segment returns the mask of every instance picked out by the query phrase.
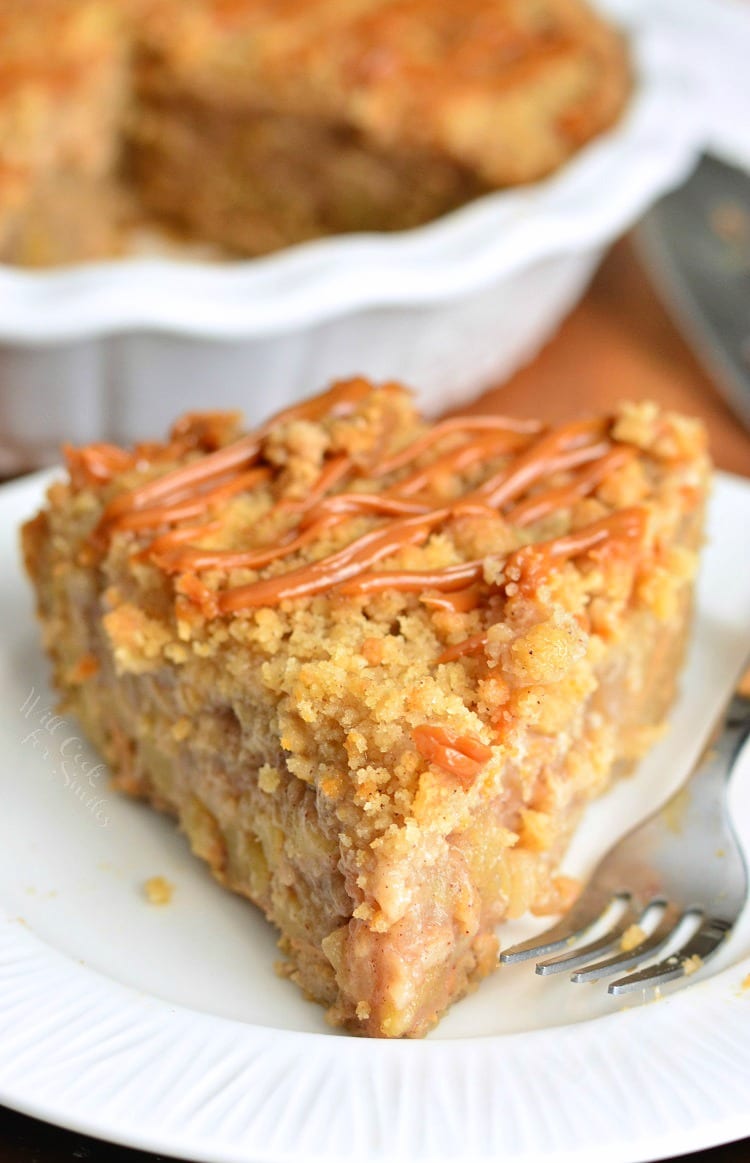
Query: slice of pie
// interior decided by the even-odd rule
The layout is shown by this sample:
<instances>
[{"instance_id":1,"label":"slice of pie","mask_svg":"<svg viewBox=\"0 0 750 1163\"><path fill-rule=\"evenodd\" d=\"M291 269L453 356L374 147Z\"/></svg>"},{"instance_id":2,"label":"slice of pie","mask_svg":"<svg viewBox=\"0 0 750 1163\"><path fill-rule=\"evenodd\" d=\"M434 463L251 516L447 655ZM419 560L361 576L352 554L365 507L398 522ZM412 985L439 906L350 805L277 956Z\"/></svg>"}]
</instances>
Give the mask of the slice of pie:
<instances>
[{"instance_id":1,"label":"slice of pie","mask_svg":"<svg viewBox=\"0 0 750 1163\"><path fill-rule=\"evenodd\" d=\"M647 404L622 406L615 415L578 419L556 429L491 415L422 423L405 388L354 379L281 413L254 432L242 432L236 413L192 414L176 423L167 441L123 449L102 443L67 451L68 478L52 485L45 509L24 527L23 541L47 646L63 701L110 763L117 786L171 813L220 881L254 901L279 928L291 978L326 1007L331 1022L374 1036L418 1036L496 964L499 924L528 910L556 911L568 895L557 865L585 804L637 760L661 728L672 700L685 641L708 475L704 433L697 423Z\"/></svg>"}]
</instances>

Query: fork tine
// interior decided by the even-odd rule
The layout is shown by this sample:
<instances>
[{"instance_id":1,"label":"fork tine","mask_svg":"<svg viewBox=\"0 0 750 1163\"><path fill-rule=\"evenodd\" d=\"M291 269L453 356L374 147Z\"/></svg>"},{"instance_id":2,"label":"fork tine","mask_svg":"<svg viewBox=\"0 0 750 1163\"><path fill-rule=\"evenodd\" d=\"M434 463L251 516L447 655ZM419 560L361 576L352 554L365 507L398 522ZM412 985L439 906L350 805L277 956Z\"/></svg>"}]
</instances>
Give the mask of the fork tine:
<instances>
[{"instance_id":1,"label":"fork tine","mask_svg":"<svg viewBox=\"0 0 750 1163\"><path fill-rule=\"evenodd\" d=\"M607 991L617 995L637 989L661 985L693 971L688 964L697 968L717 951L733 927L732 923L716 917L705 917L695 932L681 948L664 960L643 970L610 983Z\"/></svg>"},{"instance_id":2,"label":"fork tine","mask_svg":"<svg viewBox=\"0 0 750 1163\"><path fill-rule=\"evenodd\" d=\"M604 921L608 912L614 908L618 901L626 901L629 895L605 893L589 888L579 899L568 912L562 920L538 936L516 944L505 949L500 955L499 959L502 964L512 964L550 953L584 937L599 921Z\"/></svg>"},{"instance_id":3,"label":"fork tine","mask_svg":"<svg viewBox=\"0 0 750 1163\"><path fill-rule=\"evenodd\" d=\"M638 945L627 951L622 950L613 956L586 966L571 975L571 980L576 983L589 982L638 964L659 951L670 938L681 918L677 909L670 905L664 911L656 927ZM652 907L650 904L636 923L640 924Z\"/></svg>"},{"instance_id":4,"label":"fork tine","mask_svg":"<svg viewBox=\"0 0 750 1163\"><path fill-rule=\"evenodd\" d=\"M681 788L661 808L625 835L597 864L581 897L565 918L540 936L507 948L499 958L505 964L543 956L536 968L541 975L572 968L571 981L583 982L631 968L636 970L609 983L609 992L618 995L686 977L720 948L748 899L748 869L727 812L726 789L738 759L750 737L750 699L736 694L718 721L711 742ZM623 936L635 919L639 911L645 933L633 934L641 941L634 947ZM661 909L656 927L649 925L651 909ZM662 960L641 970L637 966L658 957ZM673 816L678 804L680 825L676 829ZM714 915L712 901L719 902L720 916Z\"/></svg>"},{"instance_id":5,"label":"fork tine","mask_svg":"<svg viewBox=\"0 0 750 1163\"><path fill-rule=\"evenodd\" d=\"M637 914L630 905L611 928L599 938L560 955L540 961L536 964L536 972L543 975L556 973L588 963L594 955L608 951L618 946L624 934L636 921Z\"/></svg>"}]
</instances>

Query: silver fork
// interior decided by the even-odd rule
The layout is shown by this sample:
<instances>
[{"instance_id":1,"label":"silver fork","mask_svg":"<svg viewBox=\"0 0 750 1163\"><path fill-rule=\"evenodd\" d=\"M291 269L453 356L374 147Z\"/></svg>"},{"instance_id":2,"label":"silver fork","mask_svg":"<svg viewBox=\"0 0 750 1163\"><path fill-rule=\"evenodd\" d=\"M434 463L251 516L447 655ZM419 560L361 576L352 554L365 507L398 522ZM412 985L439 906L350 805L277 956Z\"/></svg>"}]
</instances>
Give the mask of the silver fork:
<instances>
[{"instance_id":1,"label":"silver fork","mask_svg":"<svg viewBox=\"0 0 750 1163\"><path fill-rule=\"evenodd\" d=\"M541 956L536 973L549 974L571 970L574 983L591 981L643 964L662 954L661 960L609 983L610 994L655 987L691 973L718 950L731 931L748 897L747 868L727 812L727 784L750 732L750 698L735 694L723 711L716 734L683 786L654 814L624 837L599 863L582 894L563 919L545 933L504 950L499 960L506 964ZM548 956L568 946L566 953Z\"/></svg>"}]
</instances>

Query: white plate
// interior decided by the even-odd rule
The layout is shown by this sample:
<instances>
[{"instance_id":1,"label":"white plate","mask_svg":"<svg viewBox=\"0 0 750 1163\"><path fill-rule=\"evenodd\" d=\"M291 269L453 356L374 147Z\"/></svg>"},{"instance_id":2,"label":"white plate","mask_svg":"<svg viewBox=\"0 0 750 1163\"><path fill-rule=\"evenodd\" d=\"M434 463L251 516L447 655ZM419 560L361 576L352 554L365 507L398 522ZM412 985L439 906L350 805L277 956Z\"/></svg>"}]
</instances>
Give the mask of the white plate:
<instances>
[{"instance_id":1,"label":"white plate","mask_svg":"<svg viewBox=\"0 0 750 1163\"><path fill-rule=\"evenodd\" d=\"M2 818L0 822L0 1102L44 1119L118 1142L197 1160L276 1163L457 1160L636 1161L672 1155L750 1134L750 988L750 917L745 915L726 949L686 987L650 1004L616 1002L600 987L541 981L527 965L501 970L452 1010L430 1037L420 1042L366 1041L327 1029L319 1009L274 975L274 936L252 907L216 886L169 821L114 794L74 723L54 719L27 588L17 564L16 527L40 502L44 479L38 476L0 490L0 670ZM631 780L624 781L590 812L567 862L570 871L584 871L619 832L653 806L684 773L744 656L750 637L750 485L722 476L715 491L691 657L672 731ZM159 873L177 886L172 903L159 909L144 901L142 882ZM750 764L746 761L733 786L746 844L750 838Z\"/></svg>"}]
</instances>

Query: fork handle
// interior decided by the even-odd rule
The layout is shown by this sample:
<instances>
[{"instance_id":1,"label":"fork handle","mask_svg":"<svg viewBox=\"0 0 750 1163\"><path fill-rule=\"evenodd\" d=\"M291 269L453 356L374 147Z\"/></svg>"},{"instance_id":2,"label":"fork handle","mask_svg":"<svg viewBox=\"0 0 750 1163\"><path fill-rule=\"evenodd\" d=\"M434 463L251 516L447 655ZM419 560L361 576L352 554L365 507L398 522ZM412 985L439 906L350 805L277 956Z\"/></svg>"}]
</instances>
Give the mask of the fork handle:
<instances>
[{"instance_id":1,"label":"fork handle","mask_svg":"<svg viewBox=\"0 0 750 1163\"><path fill-rule=\"evenodd\" d=\"M725 764L725 778L729 779L734 771L736 761L742 748L750 733L750 698L739 693L735 693L729 702L726 713L717 735L709 745L708 752L716 761Z\"/></svg>"},{"instance_id":2,"label":"fork handle","mask_svg":"<svg viewBox=\"0 0 750 1163\"><path fill-rule=\"evenodd\" d=\"M715 834L718 840L728 826L733 832L726 796L723 791L737 768L737 760L750 733L750 698L735 693L729 702L700 758L688 778L660 810L659 815L673 818L675 804L679 805L677 818L687 843L687 835L692 833L695 850L699 851L709 835ZM689 799L684 799L684 793L689 791Z\"/></svg>"}]
</instances>

